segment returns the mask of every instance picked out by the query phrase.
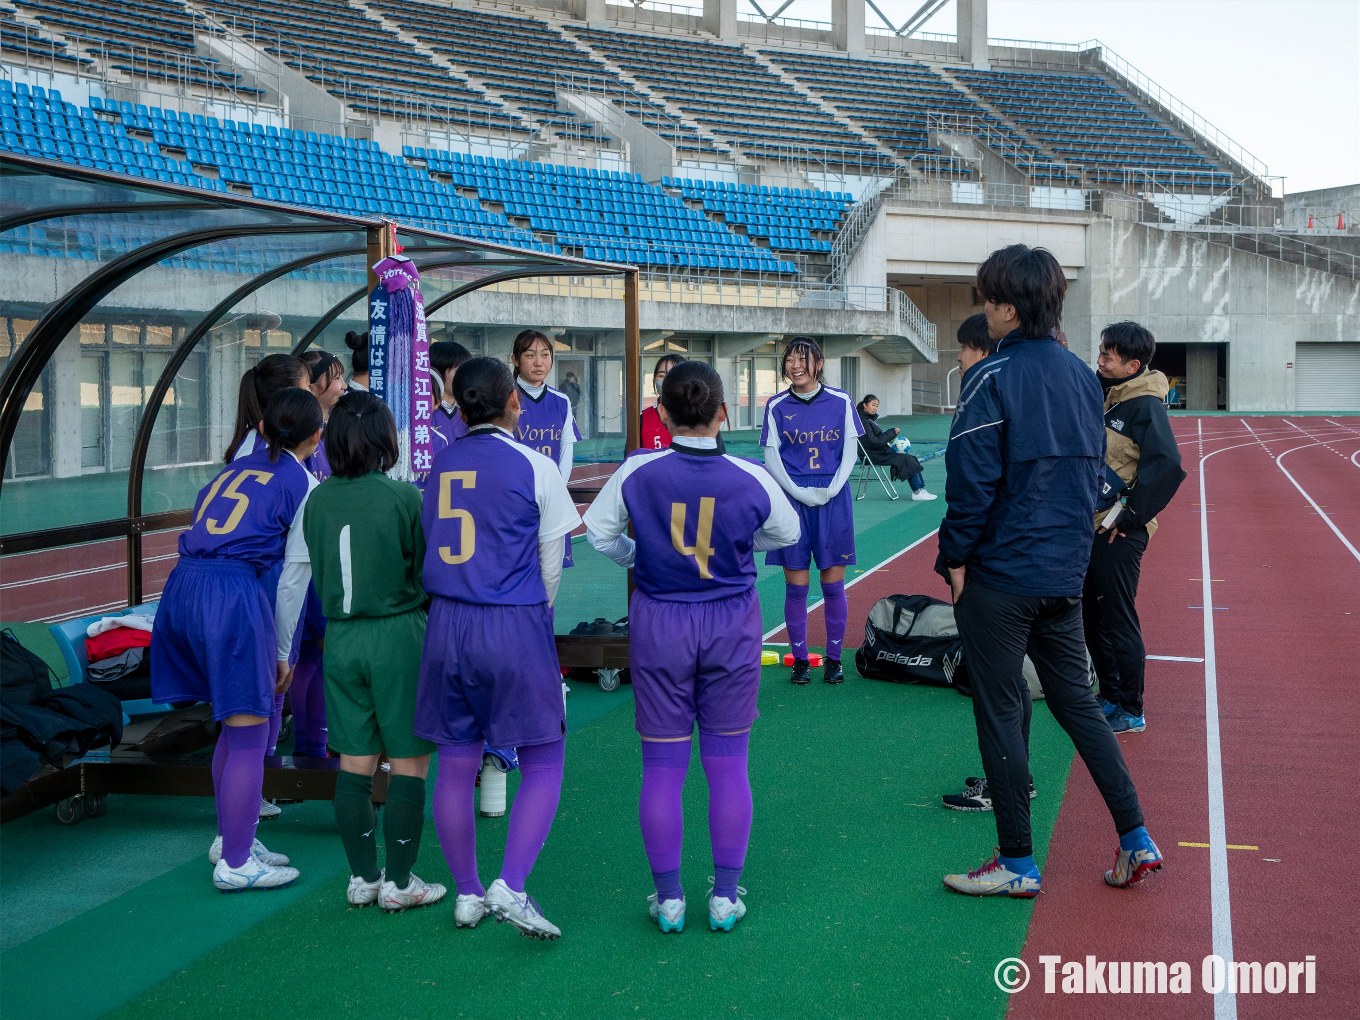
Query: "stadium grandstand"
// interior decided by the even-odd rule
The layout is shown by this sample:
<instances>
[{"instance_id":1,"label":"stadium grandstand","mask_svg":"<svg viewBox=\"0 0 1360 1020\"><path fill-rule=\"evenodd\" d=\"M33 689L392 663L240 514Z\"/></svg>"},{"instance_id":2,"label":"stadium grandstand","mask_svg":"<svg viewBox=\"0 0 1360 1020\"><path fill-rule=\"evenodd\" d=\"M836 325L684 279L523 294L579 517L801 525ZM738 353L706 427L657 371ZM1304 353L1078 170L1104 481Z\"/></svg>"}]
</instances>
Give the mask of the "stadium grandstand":
<instances>
[{"instance_id":1,"label":"stadium grandstand","mask_svg":"<svg viewBox=\"0 0 1360 1020\"><path fill-rule=\"evenodd\" d=\"M503 360L526 328L550 338L555 386L581 431L567 485L582 512L632 449L664 355L708 363L721 377L728 406L727 450L758 459L765 407L785 389L782 355L794 336L820 344L826 384L878 402L881 423L902 429L932 491L945 492L944 451L960 394L958 328L983 308L976 268L992 251L1017 240L1052 252L1068 281L1060 339L1094 368L1106 324L1134 318L1151 330L1185 467L1219 449L1357 462L1360 402L1360 221L1355 187L1288 196L1269 167L1105 44L988 38L986 0L959 0L955 34L891 26L870 0L830 0L824 21L792 20L748 0L0 0L0 620L72 685L86 673L85 628L109 615L154 613L199 493L218 474L234 431L241 375L268 355L325 351L358 373L378 259L406 255L419 270L429 338ZM627 854L640 860L631 713L619 712L627 638L596 636L628 615L631 583L576 530L553 620L568 681L568 788L539 875L571 939L509 957L448 951L450 938L484 946L502 931L455 932L452 917L331 910L344 884L330 807L337 766L293 760L287 727L266 767L265 794L284 806L267 839L287 844L305 880L273 897L207 897L200 835L213 826L210 711L125 697L124 744L48 767L4 799L0 898L0 1012L7 1018L258 1016L262 1007L326 1017L487 1015L654 1016L682 950L659 953L643 920L622 931L560 906L578 887L635 921L635 875L610 871ZM686 991L665 1002L670 1017L712 1016L736 1006L703 983L741 984L760 966L773 974L751 1016L902 1016L1006 1016L991 967L1036 943L1090 935L1108 956L1132 951L1074 918L1106 916L1086 892L999 920L940 908L938 884L882 881L959 847L960 816L926 819L936 785L980 767L966 701L853 677L827 714L761 690L760 710L774 749L751 766L797 776L802 789L757 783L756 817L775 819L751 859L775 874L792 860L841 898L845 875L873 872L849 921L786 896L787 927L773 933L752 906L749 957L706 950L682 963ZM1191 641L1202 611L1247 648L1252 635L1213 586L1282 604L1310 582L1338 608L1360 587L1264 560L1293 541L1214 505L1214 483L1251 503L1270 459L1206 483L1203 459L1165 515L1167 556L1144 581L1161 594L1149 617L1160 669L1214 659ZM945 500L914 502L865 460L857 465L849 647L875 599L907 590L949 596L932 571ZM1073 753L1047 714L1035 710L1035 844L1055 861L1081 841L1094 792L1064 787ZM1360 560L1353 484L1329 480L1288 475L1309 505L1291 508ZM1321 677L1344 659L1342 622L1280 617L1318 640L1300 659ZM902 769L869 762L851 739L814 762L815 726L829 720L900 755ZM785 650L783 572L761 564L757 585L769 649ZM1270 579L1218 573L1195 536L1234 520L1232 555ZM1204 770L1204 688L1176 692L1197 776ZM1143 938L1181 929L1181 910L1156 903L1133 925ZM424 968L395 1007L383 953ZM1209 854L1199 802L1170 840ZM1351 932L1325 896L1312 898L1321 931ZM429 825L420 870L450 880ZM487 817L484 856L500 852L506 820ZM812 635L825 633L821 582L812 575ZM1322 541L1297 554L1308 565L1343 555ZM1245 834L1232 847L1255 861L1273 847ZM859 988L868 945L907 967L871 965ZM1185 806L1169 778L1146 799ZM1332 752L1316 751L1318 777L1345 769ZM902 693L922 693L910 721L900 722ZM1272 651L1272 678L1296 667ZM249 966L250 988L220 973ZM687 875L709 862L686 851Z\"/></svg>"}]
</instances>

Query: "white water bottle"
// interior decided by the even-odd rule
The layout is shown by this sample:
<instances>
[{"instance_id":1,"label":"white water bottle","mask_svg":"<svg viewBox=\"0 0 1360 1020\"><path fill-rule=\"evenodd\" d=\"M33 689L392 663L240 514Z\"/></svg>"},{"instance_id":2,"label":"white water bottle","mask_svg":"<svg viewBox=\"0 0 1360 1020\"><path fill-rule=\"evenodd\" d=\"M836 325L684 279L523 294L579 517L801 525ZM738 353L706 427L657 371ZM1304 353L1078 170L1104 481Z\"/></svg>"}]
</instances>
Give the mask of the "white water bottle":
<instances>
[{"instance_id":1,"label":"white water bottle","mask_svg":"<svg viewBox=\"0 0 1360 1020\"><path fill-rule=\"evenodd\" d=\"M505 815L507 792L506 774L492 764L484 762L480 774L480 787L479 814L488 817L497 817Z\"/></svg>"}]
</instances>

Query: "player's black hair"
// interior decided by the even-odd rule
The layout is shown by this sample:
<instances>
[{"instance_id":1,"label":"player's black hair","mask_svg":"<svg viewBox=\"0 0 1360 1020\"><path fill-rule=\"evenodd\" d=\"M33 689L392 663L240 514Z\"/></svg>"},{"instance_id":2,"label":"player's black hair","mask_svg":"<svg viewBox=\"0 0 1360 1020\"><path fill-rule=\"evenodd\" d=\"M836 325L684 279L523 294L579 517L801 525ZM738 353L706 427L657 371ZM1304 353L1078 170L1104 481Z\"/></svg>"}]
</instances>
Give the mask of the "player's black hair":
<instances>
[{"instance_id":1,"label":"player's black hair","mask_svg":"<svg viewBox=\"0 0 1360 1020\"><path fill-rule=\"evenodd\" d=\"M429 345L430 367L434 382L435 391L446 401L451 394L443 394L445 374L450 370L458 368L473 357L471 352L463 345L455 341L436 341Z\"/></svg>"},{"instance_id":2,"label":"player's black hair","mask_svg":"<svg viewBox=\"0 0 1360 1020\"><path fill-rule=\"evenodd\" d=\"M345 344L351 352L351 365L353 374L367 374L369 370L369 332L359 333L350 330L345 337Z\"/></svg>"},{"instance_id":3,"label":"player's black hair","mask_svg":"<svg viewBox=\"0 0 1360 1020\"><path fill-rule=\"evenodd\" d=\"M230 463L238 448L247 435L256 430L264 416L264 410L272 396L283 389L307 385L310 379L310 370L300 359L288 354L277 353L267 356L243 374L238 391L238 409L232 439L227 448L224 461Z\"/></svg>"},{"instance_id":4,"label":"player's black hair","mask_svg":"<svg viewBox=\"0 0 1360 1020\"><path fill-rule=\"evenodd\" d=\"M869 402L878 400L877 396L871 393L865 395L857 405L857 410L863 412Z\"/></svg>"},{"instance_id":5,"label":"player's black hair","mask_svg":"<svg viewBox=\"0 0 1360 1020\"><path fill-rule=\"evenodd\" d=\"M667 371L684 362L687 360L683 355L675 353L668 353L661 356L657 361L652 373L653 376L664 367L667 367Z\"/></svg>"},{"instance_id":6,"label":"player's black hair","mask_svg":"<svg viewBox=\"0 0 1360 1020\"><path fill-rule=\"evenodd\" d=\"M515 384L508 368L500 360L484 357L475 357L464 363L455 376L453 388L454 401L464 415L469 426L476 426L497 420L504 415Z\"/></svg>"},{"instance_id":7,"label":"player's black hair","mask_svg":"<svg viewBox=\"0 0 1360 1020\"><path fill-rule=\"evenodd\" d=\"M1147 328L1138 323L1126 320L1106 326L1101 332L1101 346L1114 351L1125 361L1136 359L1140 362L1140 371L1149 367L1155 353L1156 345L1154 336Z\"/></svg>"},{"instance_id":8,"label":"player's black hair","mask_svg":"<svg viewBox=\"0 0 1360 1020\"><path fill-rule=\"evenodd\" d=\"M985 313L977 313L970 316L961 323L957 331L957 339L961 348L970 348L986 354L995 353L996 341L992 340L989 335L986 317Z\"/></svg>"},{"instance_id":9,"label":"player's black hair","mask_svg":"<svg viewBox=\"0 0 1360 1020\"><path fill-rule=\"evenodd\" d=\"M333 474L346 478L357 478L373 471L387 472L396 464L400 456L397 430L392 413L382 400L370 393L351 390L338 400L327 423L324 441L327 459Z\"/></svg>"},{"instance_id":10,"label":"player's black hair","mask_svg":"<svg viewBox=\"0 0 1360 1020\"><path fill-rule=\"evenodd\" d=\"M993 252L980 266L976 278L976 289L981 296L995 305L1010 304L1015 308L1019 331L1025 338L1045 338L1060 326L1062 309L1067 283L1059 263L1049 250L1014 244Z\"/></svg>"},{"instance_id":11,"label":"player's black hair","mask_svg":"<svg viewBox=\"0 0 1360 1020\"><path fill-rule=\"evenodd\" d=\"M323 427L323 416L321 406L315 395L305 388L290 387L278 391L271 396L264 410L263 417L264 434L267 441L270 462L277 461L281 450L294 450Z\"/></svg>"},{"instance_id":12,"label":"player's black hair","mask_svg":"<svg viewBox=\"0 0 1360 1020\"><path fill-rule=\"evenodd\" d=\"M311 350L300 355L299 359L308 367L310 384L315 385L325 378L327 387L334 378L343 377L344 372L342 363L337 357L327 352L318 350Z\"/></svg>"},{"instance_id":13,"label":"player's black hair","mask_svg":"<svg viewBox=\"0 0 1360 1020\"><path fill-rule=\"evenodd\" d=\"M541 341L547 345L549 352L555 356L553 341L543 332L533 329L527 329L522 331L516 336L512 346L512 362L514 366L514 377L519 378L518 363L523 354L536 343Z\"/></svg>"},{"instance_id":14,"label":"player's black hair","mask_svg":"<svg viewBox=\"0 0 1360 1020\"><path fill-rule=\"evenodd\" d=\"M781 375L786 380L790 379L787 366L791 357L800 355L804 357L808 366L819 383L824 383L824 358L821 348L811 337L799 336L790 340L783 354L781 361Z\"/></svg>"},{"instance_id":15,"label":"player's black hair","mask_svg":"<svg viewBox=\"0 0 1360 1020\"><path fill-rule=\"evenodd\" d=\"M666 375L661 388L660 401L674 425L684 428L705 427L714 420L724 400L724 392L720 375L707 363L696 361L683 361Z\"/></svg>"}]
</instances>

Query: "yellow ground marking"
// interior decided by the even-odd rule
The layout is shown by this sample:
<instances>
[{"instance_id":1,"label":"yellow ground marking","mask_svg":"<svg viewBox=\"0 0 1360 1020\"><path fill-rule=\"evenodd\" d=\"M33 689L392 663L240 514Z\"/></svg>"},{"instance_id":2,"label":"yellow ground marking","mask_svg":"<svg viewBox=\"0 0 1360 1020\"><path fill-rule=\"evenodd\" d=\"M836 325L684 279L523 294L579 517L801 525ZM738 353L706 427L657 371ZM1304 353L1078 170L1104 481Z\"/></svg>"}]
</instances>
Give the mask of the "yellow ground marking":
<instances>
[{"instance_id":1,"label":"yellow ground marking","mask_svg":"<svg viewBox=\"0 0 1360 1020\"><path fill-rule=\"evenodd\" d=\"M1183 847L1204 848L1210 848L1210 843L1179 841L1178 845ZM1243 845L1227 844L1226 848L1232 850L1259 850L1260 846L1250 845Z\"/></svg>"}]
</instances>

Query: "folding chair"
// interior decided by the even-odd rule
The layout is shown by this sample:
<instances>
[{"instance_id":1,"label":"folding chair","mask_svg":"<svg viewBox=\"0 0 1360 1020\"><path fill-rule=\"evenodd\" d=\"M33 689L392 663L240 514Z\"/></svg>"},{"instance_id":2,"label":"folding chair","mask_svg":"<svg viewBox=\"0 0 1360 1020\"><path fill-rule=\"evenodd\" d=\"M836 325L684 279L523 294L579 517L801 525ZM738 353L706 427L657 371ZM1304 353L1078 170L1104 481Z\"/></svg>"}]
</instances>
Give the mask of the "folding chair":
<instances>
[{"instance_id":1,"label":"folding chair","mask_svg":"<svg viewBox=\"0 0 1360 1020\"><path fill-rule=\"evenodd\" d=\"M872 462L861 442L857 441L859 473L856 501L862 500L867 494L868 480L871 473L879 481L890 500L896 500L900 497L890 477L891 468L881 468Z\"/></svg>"}]
</instances>

